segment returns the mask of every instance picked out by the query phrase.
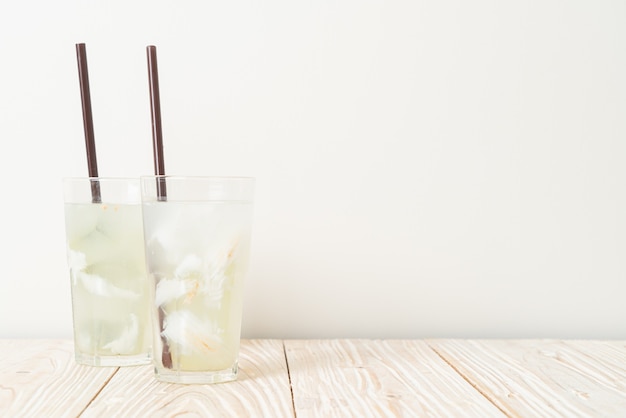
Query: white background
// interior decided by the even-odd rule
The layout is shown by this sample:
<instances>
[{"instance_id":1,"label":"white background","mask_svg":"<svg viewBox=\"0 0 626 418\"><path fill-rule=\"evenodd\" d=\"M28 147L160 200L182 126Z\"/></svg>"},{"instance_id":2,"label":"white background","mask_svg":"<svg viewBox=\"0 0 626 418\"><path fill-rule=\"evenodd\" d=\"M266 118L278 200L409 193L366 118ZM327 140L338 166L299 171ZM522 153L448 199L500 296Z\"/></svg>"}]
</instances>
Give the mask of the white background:
<instances>
[{"instance_id":1,"label":"white background","mask_svg":"<svg viewBox=\"0 0 626 418\"><path fill-rule=\"evenodd\" d=\"M0 244L0 337L71 337L71 301L66 264L61 177L87 174L74 43L86 42L100 174L104 176L139 176L153 171L145 46L158 46L166 169L168 174L256 176L257 182L253 254L246 292L243 332L245 337L411 337L529 337L626 338L626 3L622 1L331 1L53 1L3 2L0 8Z\"/></svg>"}]
</instances>

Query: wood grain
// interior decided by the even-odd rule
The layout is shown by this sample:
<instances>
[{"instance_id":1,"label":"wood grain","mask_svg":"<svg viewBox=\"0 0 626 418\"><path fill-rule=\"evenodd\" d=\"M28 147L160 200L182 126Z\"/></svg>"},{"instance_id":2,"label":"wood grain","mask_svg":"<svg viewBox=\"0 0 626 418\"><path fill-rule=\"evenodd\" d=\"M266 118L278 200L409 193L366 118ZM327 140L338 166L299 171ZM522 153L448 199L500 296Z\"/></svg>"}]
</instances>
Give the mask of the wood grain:
<instances>
[{"instance_id":1,"label":"wood grain","mask_svg":"<svg viewBox=\"0 0 626 418\"><path fill-rule=\"evenodd\" d=\"M94 396L116 372L116 367L98 368L77 365L74 360L73 343L68 340L0 340L0 417L76 417L87 406Z\"/></svg>"},{"instance_id":2,"label":"wood grain","mask_svg":"<svg viewBox=\"0 0 626 418\"><path fill-rule=\"evenodd\" d=\"M621 342L534 340L435 340L428 343L467 379L511 417L626 417L626 345Z\"/></svg>"},{"instance_id":3,"label":"wood grain","mask_svg":"<svg viewBox=\"0 0 626 418\"><path fill-rule=\"evenodd\" d=\"M294 417L288 375L283 346L281 340L243 340L240 353L240 367L237 381L210 385L188 385L164 383L155 380L152 367L142 367L122 368L89 406L82 417L179 417Z\"/></svg>"},{"instance_id":4,"label":"wood grain","mask_svg":"<svg viewBox=\"0 0 626 418\"><path fill-rule=\"evenodd\" d=\"M174 385L156 381L151 366L116 368L78 366L73 360L73 346L70 340L0 340L0 417L174 417L241 417L267 416L276 417L412 417L471 416L484 417L626 417L626 341L500 340L286 340L243 340L240 357L240 378L235 382L211 385Z\"/></svg>"},{"instance_id":5,"label":"wood grain","mask_svg":"<svg viewBox=\"0 0 626 418\"><path fill-rule=\"evenodd\" d=\"M423 341L381 340L286 340L285 344L297 417L445 417L459 416L468 417L504 417L503 413L470 385L445 362Z\"/></svg>"}]
</instances>

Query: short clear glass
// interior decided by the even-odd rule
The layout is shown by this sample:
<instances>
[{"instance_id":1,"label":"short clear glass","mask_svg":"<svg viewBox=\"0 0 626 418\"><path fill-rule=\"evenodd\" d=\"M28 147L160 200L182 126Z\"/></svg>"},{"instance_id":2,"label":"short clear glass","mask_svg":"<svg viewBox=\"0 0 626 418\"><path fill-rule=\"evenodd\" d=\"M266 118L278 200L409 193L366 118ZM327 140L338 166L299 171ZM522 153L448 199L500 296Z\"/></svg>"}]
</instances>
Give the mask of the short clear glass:
<instances>
[{"instance_id":1,"label":"short clear glass","mask_svg":"<svg viewBox=\"0 0 626 418\"><path fill-rule=\"evenodd\" d=\"M141 207L140 183L138 178L64 178L63 185L68 266L70 271L72 302L75 357L77 363L92 366L127 366L151 363L150 294L146 270Z\"/></svg>"},{"instance_id":2,"label":"short clear glass","mask_svg":"<svg viewBox=\"0 0 626 418\"><path fill-rule=\"evenodd\" d=\"M190 384L227 382L237 379L244 282L249 263L253 207L254 179L245 177L198 177L149 176L141 178L146 256L152 293L153 343L153 360L157 379L166 382Z\"/></svg>"}]
</instances>

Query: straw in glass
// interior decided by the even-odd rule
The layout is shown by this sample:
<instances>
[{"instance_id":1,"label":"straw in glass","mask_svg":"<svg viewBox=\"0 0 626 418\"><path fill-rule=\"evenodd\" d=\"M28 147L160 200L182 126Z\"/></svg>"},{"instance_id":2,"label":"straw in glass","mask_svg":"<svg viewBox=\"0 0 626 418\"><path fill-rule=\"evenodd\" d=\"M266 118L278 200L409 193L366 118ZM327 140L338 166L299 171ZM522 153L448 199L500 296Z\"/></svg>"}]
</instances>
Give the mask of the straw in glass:
<instances>
[{"instance_id":1,"label":"straw in glass","mask_svg":"<svg viewBox=\"0 0 626 418\"><path fill-rule=\"evenodd\" d=\"M153 147L154 167L157 178L157 199L161 201L166 201L165 174L163 152L161 117L157 59L155 46L151 45L147 47L147 56L149 80L152 125ZM158 308L159 322L159 326L161 337L162 347L161 360L164 367L172 369L172 359L167 340L162 334L164 318L164 313L161 307Z\"/></svg>"},{"instance_id":2,"label":"straw in glass","mask_svg":"<svg viewBox=\"0 0 626 418\"><path fill-rule=\"evenodd\" d=\"M91 180L92 203L101 203L100 185L97 179L98 175L97 163L93 123L88 72L85 43L77 43L76 48L82 106L84 131L88 164L88 173Z\"/></svg>"}]
</instances>

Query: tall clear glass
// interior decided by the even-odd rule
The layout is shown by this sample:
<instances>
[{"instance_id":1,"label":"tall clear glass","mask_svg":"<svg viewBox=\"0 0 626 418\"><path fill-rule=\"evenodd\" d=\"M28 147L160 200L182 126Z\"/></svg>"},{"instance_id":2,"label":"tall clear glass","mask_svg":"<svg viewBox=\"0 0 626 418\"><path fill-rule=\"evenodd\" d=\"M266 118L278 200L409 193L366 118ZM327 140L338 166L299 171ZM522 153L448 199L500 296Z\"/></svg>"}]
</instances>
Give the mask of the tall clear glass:
<instances>
[{"instance_id":1,"label":"tall clear glass","mask_svg":"<svg viewBox=\"0 0 626 418\"><path fill-rule=\"evenodd\" d=\"M237 376L244 279L248 270L253 209L254 179L241 177L196 177L149 176L141 178L144 228L147 264L153 295L153 359L157 380L177 383L215 383L235 380Z\"/></svg>"},{"instance_id":2,"label":"tall clear glass","mask_svg":"<svg viewBox=\"0 0 626 418\"><path fill-rule=\"evenodd\" d=\"M123 366L149 364L151 360L150 295L146 270L141 207L140 183L138 178L64 178L63 182L68 266L70 271L75 351L75 360L80 364L95 366ZM93 186L98 186L99 192L98 200L93 195Z\"/></svg>"}]
</instances>

